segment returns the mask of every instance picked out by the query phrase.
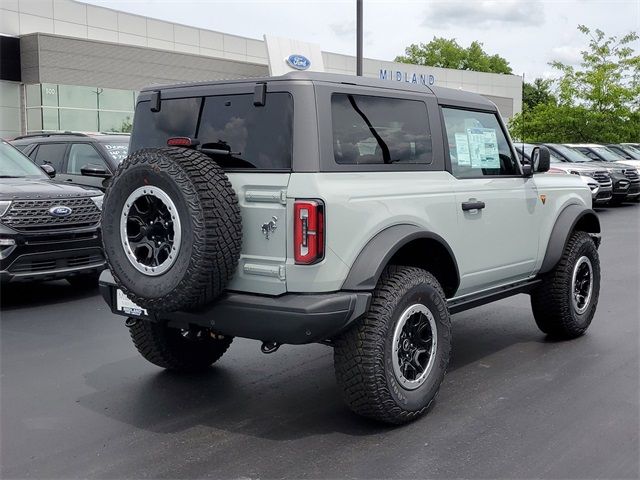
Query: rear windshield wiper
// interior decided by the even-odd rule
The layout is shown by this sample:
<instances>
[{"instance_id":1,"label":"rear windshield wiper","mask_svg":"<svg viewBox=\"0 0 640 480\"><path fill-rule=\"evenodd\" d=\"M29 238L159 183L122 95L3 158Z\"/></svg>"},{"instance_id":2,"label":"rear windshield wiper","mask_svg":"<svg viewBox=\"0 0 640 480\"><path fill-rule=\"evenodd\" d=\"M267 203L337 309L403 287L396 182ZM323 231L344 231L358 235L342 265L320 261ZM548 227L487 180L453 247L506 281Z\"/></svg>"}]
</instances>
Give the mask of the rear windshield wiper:
<instances>
[{"instance_id":1,"label":"rear windshield wiper","mask_svg":"<svg viewBox=\"0 0 640 480\"><path fill-rule=\"evenodd\" d=\"M9 175L0 175L0 178L22 178L21 176Z\"/></svg>"}]
</instances>

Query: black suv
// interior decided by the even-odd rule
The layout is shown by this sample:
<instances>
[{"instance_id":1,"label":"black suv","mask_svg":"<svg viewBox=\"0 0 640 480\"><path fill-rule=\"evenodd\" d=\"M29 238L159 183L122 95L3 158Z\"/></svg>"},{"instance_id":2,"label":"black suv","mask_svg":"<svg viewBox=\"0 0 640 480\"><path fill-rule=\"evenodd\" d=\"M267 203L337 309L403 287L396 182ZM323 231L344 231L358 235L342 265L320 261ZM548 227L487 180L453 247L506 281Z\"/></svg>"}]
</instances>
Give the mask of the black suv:
<instances>
[{"instance_id":1,"label":"black suv","mask_svg":"<svg viewBox=\"0 0 640 480\"><path fill-rule=\"evenodd\" d=\"M56 180L98 188L104 191L109 180L119 164L128 155L129 135L125 134L90 134L67 132L45 132L16 137L11 143L34 161L37 165L50 164L57 172Z\"/></svg>"},{"instance_id":2,"label":"black suv","mask_svg":"<svg viewBox=\"0 0 640 480\"><path fill-rule=\"evenodd\" d=\"M71 284L90 285L89 281L97 282L98 275L105 267L105 260L102 252L99 226L103 196L99 190L55 182L49 176L55 176L55 170L49 164L40 168L7 142L0 141L0 279L2 283L19 280L43 280L67 278Z\"/></svg>"}]
</instances>

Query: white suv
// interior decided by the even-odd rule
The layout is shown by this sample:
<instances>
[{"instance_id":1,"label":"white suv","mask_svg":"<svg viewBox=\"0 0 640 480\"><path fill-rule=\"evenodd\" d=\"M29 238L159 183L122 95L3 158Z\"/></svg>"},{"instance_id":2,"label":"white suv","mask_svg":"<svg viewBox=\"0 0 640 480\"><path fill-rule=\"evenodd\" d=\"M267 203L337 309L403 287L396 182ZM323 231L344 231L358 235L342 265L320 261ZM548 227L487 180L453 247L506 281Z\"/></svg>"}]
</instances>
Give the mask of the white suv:
<instances>
[{"instance_id":1,"label":"white suv","mask_svg":"<svg viewBox=\"0 0 640 480\"><path fill-rule=\"evenodd\" d=\"M346 76L297 72L280 77L147 88L138 98L129 156L117 171L104 199L103 239L110 270L101 277L102 293L114 312L125 316L135 345L146 359L166 369L189 371L206 368L220 358L236 336L261 340L264 353L274 352L281 344L324 343L334 348L336 376L347 403L357 413L390 423L406 422L424 413L435 398L450 359L451 314L518 293L530 293L534 317L542 332L561 338L575 338L586 331L595 313L600 286L599 220L591 208L591 191L576 175L536 175L531 165L521 165L495 105L478 95L461 91ZM549 150L540 147L533 152L538 173L549 169Z\"/></svg>"}]
</instances>

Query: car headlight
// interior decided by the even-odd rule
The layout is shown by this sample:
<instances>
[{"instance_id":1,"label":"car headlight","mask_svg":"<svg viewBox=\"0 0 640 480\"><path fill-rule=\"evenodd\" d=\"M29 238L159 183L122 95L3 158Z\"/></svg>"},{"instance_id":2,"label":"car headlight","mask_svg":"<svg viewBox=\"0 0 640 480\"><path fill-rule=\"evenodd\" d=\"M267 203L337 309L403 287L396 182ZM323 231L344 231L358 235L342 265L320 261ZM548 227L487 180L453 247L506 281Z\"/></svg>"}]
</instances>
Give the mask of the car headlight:
<instances>
[{"instance_id":1,"label":"car headlight","mask_svg":"<svg viewBox=\"0 0 640 480\"><path fill-rule=\"evenodd\" d=\"M100 196L91 197L91 199L99 210L102 211L103 202L104 198L104 195L100 195Z\"/></svg>"},{"instance_id":2,"label":"car headlight","mask_svg":"<svg viewBox=\"0 0 640 480\"><path fill-rule=\"evenodd\" d=\"M580 175L580 173L578 171L572 170L568 173L576 175Z\"/></svg>"},{"instance_id":3,"label":"car headlight","mask_svg":"<svg viewBox=\"0 0 640 480\"><path fill-rule=\"evenodd\" d=\"M11 201L0 201L0 217L1 217L7 212L10 207L11 203Z\"/></svg>"},{"instance_id":4,"label":"car headlight","mask_svg":"<svg viewBox=\"0 0 640 480\"><path fill-rule=\"evenodd\" d=\"M622 174L624 174L624 169L608 168L609 173Z\"/></svg>"}]
</instances>

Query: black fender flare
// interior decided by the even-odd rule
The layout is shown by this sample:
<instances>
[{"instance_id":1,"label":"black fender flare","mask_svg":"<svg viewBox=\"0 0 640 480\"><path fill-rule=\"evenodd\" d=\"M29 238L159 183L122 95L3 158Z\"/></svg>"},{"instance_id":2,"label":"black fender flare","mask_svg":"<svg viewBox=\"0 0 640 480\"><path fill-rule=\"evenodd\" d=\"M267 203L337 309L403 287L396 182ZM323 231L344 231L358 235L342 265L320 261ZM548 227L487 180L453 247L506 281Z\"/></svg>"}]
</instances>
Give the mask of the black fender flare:
<instances>
[{"instance_id":1,"label":"black fender flare","mask_svg":"<svg viewBox=\"0 0 640 480\"><path fill-rule=\"evenodd\" d=\"M361 251L352 265L348 274L342 286L342 290L353 290L357 291L366 290L370 291L374 289L383 270L394 255L404 246L417 239L427 239L434 240L446 249L455 267L456 283L453 290L457 290L460 280L460 276L457 261L449 244L439 235L410 224L401 224L388 227L375 235L365 246Z\"/></svg>"},{"instance_id":2,"label":"black fender flare","mask_svg":"<svg viewBox=\"0 0 640 480\"><path fill-rule=\"evenodd\" d=\"M550 235L545 254L539 273L546 273L552 270L559 262L566 245L573 231L579 226L579 229L592 234L598 234L601 232L599 219L597 215L593 210L582 205L572 204L564 208L558 216Z\"/></svg>"}]
</instances>

